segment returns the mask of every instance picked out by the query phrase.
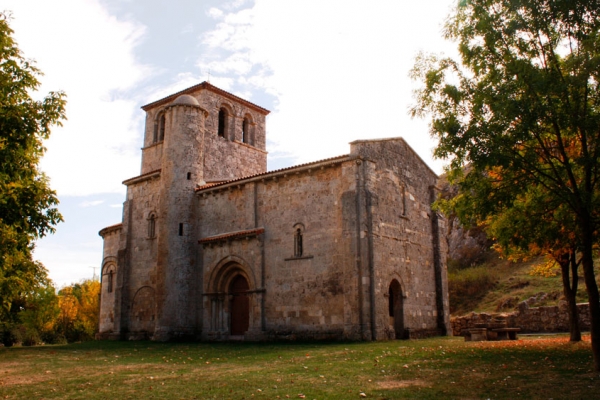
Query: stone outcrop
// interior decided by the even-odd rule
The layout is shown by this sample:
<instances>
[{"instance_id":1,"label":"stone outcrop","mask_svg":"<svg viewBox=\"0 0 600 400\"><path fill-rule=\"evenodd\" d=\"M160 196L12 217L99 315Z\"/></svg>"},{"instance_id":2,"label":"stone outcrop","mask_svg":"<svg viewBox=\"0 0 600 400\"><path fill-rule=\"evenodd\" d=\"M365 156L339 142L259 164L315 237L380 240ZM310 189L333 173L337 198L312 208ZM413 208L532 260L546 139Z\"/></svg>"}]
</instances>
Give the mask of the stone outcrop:
<instances>
[{"instance_id":1,"label":"stone outcrop","mask_svg":"<svg viewBox=\"0 0 600 400\"><path fill-rule=\"evenodd\" d=\"M448 252L448 264L462 268L474 266L483 263L491 251L490 249L493 242L488 238L482 227L474 226L467 228L462 226L458 218L453 215L447 216L447 229L445 233L445 238L447 242ZM442 198L449 199L455 197L458 193L458 188L449 184L443 175L440 179L440 194Z\"/></svg>"}]
</instances>

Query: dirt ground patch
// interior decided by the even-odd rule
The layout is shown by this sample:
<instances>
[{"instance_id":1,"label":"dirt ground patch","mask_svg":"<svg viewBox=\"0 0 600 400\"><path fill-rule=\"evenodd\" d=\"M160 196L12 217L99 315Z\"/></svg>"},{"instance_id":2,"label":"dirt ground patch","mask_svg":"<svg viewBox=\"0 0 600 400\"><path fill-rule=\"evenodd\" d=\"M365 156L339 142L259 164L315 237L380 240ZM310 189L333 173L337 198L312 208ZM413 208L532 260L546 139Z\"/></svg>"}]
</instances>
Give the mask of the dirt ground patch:
<instances>
[{"instance_id":1,"label":"dirt ground patch","mask_svg":"<svg viewBox=\"0 0 600 400\"><path fill-rule=\"evenodd\" d=\"M27 385L39 383L48 380L52 379L51 371L47 371L43 374L24 374L18 371L0 370L0 386Z\"/></svg>"},{"instance_id":2,"label":"dirt ground patch","mask_svg":"<svg viewBox=\"0 0 600 400\"><path fill-rule=\"evenodd\" d=\"M403 380L399 381L391 380L383 381L377 382L378 387L385 389L395 389L411 387L416 386L423 387L427 386L426 382L422 380Z\"/></svg>"}]
</instances>

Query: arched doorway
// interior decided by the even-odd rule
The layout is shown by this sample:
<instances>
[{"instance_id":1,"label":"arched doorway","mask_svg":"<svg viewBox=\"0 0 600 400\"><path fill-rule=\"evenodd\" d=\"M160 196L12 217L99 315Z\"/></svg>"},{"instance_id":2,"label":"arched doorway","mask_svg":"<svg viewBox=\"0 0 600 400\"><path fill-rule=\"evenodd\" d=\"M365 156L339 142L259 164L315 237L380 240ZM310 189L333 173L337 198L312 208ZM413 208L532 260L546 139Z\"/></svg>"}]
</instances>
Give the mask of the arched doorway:
<instances>
[{"instance_id":1,"label":"arched doorway","mask_svg":"<svg viewBox=\"0 0 600 400\"><path fill-rule=\"evenodd\" d=\"M395 278L391 283L389 287L389 314L395 333L395 339L404 339L405 334L404 332L403 303L403 299L401 287L398 281Z\"/></svg>"},{"instance_id":2,"label":"arched doorway","mask_svg":"<svg viewBox=\"0 0 600 400\"><path fill-rule=\"evenodd\" d=\"M230 306L230 334L233 336L243 335L249 328L249 319L250 303L248 295L249 285L245 277L241 275L236 275L229 284Z\"/></svg>"},{"instance_id":3,"label":"arched doorway","mask_svg":"<svg viewBox=\"0 0 600 400\"><path fill-rule=\"evenodd\" d=\"M145 332L148 336L154 332L156 311L155 310L155 293L154 289L148 286L144 286L137 291L135 295L132 303L129 328L131 332Z\"/></svg>"}]
</instances>

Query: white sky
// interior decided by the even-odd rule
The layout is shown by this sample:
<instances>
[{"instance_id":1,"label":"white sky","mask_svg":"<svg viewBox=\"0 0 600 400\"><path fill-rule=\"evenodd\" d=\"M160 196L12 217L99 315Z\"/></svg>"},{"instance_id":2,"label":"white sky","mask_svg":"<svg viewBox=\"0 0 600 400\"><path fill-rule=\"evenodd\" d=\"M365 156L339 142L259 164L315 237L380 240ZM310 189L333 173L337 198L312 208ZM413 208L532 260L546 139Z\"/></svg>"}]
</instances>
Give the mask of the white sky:
<instances>
[{"instance_id":1,"label":"white sky","mask_svg":"<svg viewBox=\"0 0 600 400\"><path fill-rule=\"evenodd\" d=\"M271 110L267 123L269 170L348 153L350 140L402 136L438 174L444 164L430 157L435 144L430 138L426 121L411 120L407 113L416 84L407 77L418 51L453 54L455 45L441 39L441 25L457 0L285 0L231 0L3 0L2 9L12 11L15 37L26 58L34 58L43 73L41 93L63 89L68 95L67 120L62 128L54 129L42 164L61 200L60 209L67 221L57 226L57 234L39 241L35 256L49 268L51 277L59 286L91 276L102 259L102 241L96 232L103 227L119 222L125 188L120 182L139 174L141 138L144 118L140 106L210 78L211 83Z\"/></svg>"}]
</instances>

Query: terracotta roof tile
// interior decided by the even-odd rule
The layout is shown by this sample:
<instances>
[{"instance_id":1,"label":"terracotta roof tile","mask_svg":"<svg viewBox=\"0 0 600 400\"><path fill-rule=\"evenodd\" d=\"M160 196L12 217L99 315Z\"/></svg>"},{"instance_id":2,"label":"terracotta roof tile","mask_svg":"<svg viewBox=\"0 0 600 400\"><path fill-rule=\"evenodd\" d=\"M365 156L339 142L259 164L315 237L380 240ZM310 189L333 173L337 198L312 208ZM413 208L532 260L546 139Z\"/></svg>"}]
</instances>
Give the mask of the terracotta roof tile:
<instances>
[{"instance_id":1,"label":"terracotta roof tile","mask_svg":"<svg viewBox=\"0 0 600 400\"><path fill-rule=\"evenodd\" d=\"M122 182L122 184L127 185L131 183L136 181L136 180L151 176L151 175L158 174L161 172L161 169L157 169L135 177L131 178L128 179Z\"/></svg>"},{"instance_id":2,"label":"terracotta roof tile","mask_svg":"<svg viewBox=\"0 0 600 400\"><path fill-rule=\"evenodd\" d=\"M303 169L315 165L323 164L327 165L344 162L350 159L350 155L343 155L334 157L320 160L308 163L301 164L289 167L279 169L256 174L233 179L228 181L223 182L206 184L198 187L194 190L197 192L207 189L237 182L263 177L267 177L271 175L277 175L286 172L292 172L296 169Z\"/></svg>"},{"instance_id":3,"label":"terracotta roof tile","mask_svg":"<svg viewBox=\"0 0 600 400\"><path fill-rule=\"evenodd\" d=\"M220 184L224 182L211 182L213 183L209 183L196 187L195 191L196 190L197 191L208 188L219 185Z\"/></svg>"},{"instance_id":4,"label":"terracotta roof tile","mask_svg":"<svg viewBox=\"0 0 600 400\"><path fill-rule=\"evenodd\" d=\"M245 104L254 109L264 114L264 115L268 115L270 111L266 109L219 88L205 81L201 83L180 91L158 100L150 103L141 107L145 112L150 108L167 103L177 98L179 95L191 93L199 89L205 89L210 90L223 96L235 101Z\"/></svg>"}]
</instances>

